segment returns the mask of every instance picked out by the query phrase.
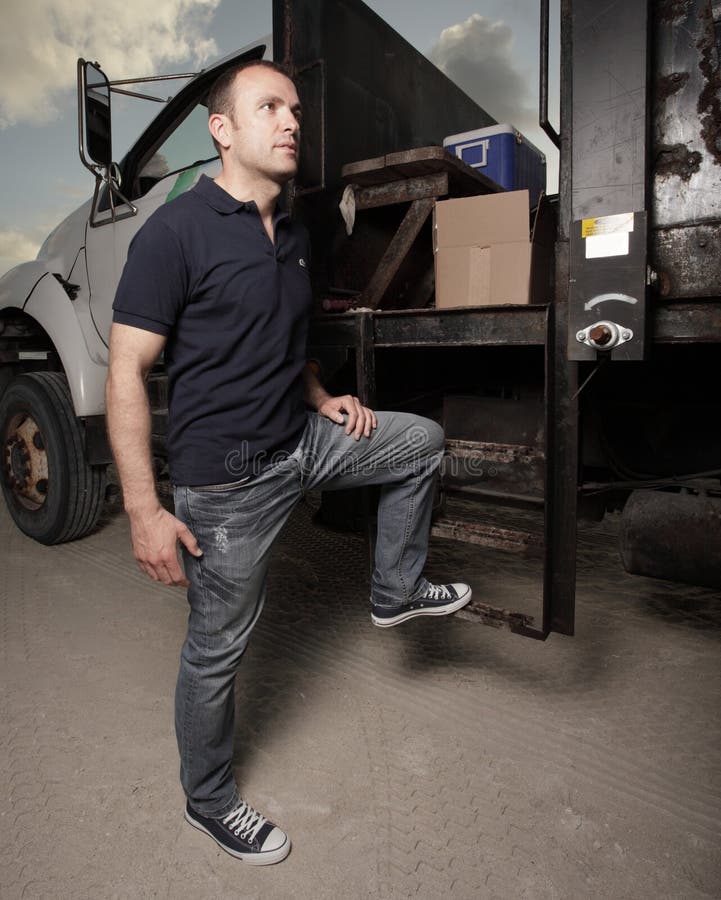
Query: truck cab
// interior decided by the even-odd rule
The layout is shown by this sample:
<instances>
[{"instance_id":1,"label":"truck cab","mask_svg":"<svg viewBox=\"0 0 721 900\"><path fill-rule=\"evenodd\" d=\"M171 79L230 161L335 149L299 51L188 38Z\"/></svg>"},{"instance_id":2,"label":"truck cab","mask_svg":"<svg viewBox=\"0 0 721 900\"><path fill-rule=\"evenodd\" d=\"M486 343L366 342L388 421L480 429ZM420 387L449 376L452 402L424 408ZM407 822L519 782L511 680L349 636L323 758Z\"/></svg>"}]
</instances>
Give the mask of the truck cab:
<instances>
[{"instance_id":1,"label":"truck cab","mask_svg":"<svg viewBox=\"0 0 721 900\"><path fill-rule=\"evenodd\" d=\"M196 75L168 102L118 164L112 160L112 86L99 64L78 60L79 147L82 163L95 175L95 195L60 223L43 243L36 260L16 266L0 279L0 435L2 439L0 481L7 506L18 527L39 542L50 544L81 538L95 527L105 499L107 466L112 462L104 426L104 396L113 299L132 237L158 207L191 187L203 171L212 177L219 169L219 160L207 128L206 96L214 80L226 67L267 54L267 44L259 43L231 55Z\"/></svg>"}]
</instances>

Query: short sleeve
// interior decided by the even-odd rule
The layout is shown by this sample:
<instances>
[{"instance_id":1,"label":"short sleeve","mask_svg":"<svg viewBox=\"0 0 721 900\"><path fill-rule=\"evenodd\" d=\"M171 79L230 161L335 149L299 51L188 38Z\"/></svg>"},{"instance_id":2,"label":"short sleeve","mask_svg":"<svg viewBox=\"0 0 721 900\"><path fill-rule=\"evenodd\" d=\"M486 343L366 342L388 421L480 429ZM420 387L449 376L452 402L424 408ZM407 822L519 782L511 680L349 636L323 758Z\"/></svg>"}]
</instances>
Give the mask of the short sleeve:
<instances>
[{"instance_id":1,"label":"short sleeve","mask_svg":"<svg viewBox=\"0 0 721 900\"><path fill-rule=\"evenodd\" d=\"M189 281L187 264L178 235L159 217L153 216L140 229L131 242L126 263L117 289L113 307L113 321L164 335L168 334L176 322L186 302Z\"/></svg>"}]
</instances>

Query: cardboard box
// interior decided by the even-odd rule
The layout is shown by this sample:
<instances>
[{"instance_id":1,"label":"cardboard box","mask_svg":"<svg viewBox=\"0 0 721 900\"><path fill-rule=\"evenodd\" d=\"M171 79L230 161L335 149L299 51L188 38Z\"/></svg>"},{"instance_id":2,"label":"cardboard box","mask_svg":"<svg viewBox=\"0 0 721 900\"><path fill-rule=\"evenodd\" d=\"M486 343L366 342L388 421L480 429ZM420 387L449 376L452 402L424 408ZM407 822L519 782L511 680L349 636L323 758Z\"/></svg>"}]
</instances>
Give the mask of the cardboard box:
<instances>
[{"instance_id":1,"label":"cardboard box","mask_svg":"<svg viewBox=\"0 0 721 900\"><path fill-rule=\"evenodd\" d=\"M534 303L550 301L550 265L551 250L539 224L549 218L541 203L534 221L534 233L529 235L529 195L527 190L439 201L435 203L433 230L437 308L514 304L529 304L532 282Z\"/></svg>"}]
</instances>

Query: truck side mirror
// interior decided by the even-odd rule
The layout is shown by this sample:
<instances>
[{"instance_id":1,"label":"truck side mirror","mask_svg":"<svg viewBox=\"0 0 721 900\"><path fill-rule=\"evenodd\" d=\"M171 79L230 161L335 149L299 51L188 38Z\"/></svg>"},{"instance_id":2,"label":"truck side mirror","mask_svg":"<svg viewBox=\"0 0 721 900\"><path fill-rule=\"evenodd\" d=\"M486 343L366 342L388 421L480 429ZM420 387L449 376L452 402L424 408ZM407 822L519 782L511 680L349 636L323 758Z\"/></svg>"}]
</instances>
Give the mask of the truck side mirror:
<instances>
[{"instance_id":1,"label":"truck side mirror","mask_svg":"<svg viewBox=\"0 0 721 900\"><path fill-rule=\"evenodd\" d=\"M95 175L95 186L89 219L91 227L113 222L137 214L137 207L120 192L120 170L112 160L111 123L111 85L99 65L79 58L77 67L78 81L78 100L79 152L82 163ZM110 211L110 216L98 218L98 212L102 190Z\"/></svg>"},{"instance_id":2,"label":"truck side mirror","mask_svg":"<svg viewBox=\"0 0 721 900\"><path fill-rule=\"evenodd\" d=\"M81 77L82 94L81 92L82 114L84 125L81 136L81 158L85 154L94 163L107 169L112 162L110 85L107 78L97 64L79 61L82 68Z\"/></svg>"}]
</instances>

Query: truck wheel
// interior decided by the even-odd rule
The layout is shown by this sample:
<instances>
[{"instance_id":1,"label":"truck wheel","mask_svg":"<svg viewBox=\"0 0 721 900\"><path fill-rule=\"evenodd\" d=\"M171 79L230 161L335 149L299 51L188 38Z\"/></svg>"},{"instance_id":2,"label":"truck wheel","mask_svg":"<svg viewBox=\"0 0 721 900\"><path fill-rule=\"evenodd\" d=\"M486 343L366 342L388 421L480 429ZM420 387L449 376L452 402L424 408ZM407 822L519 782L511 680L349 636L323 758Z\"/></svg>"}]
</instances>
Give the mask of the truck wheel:
<instances>
[{"instance_id":1,"label":"truck wheel","mask_svg":"<svg viewBox=\"0 0 721 900\"><path fill-rule=\"evenodd\" d=\"M52 372L25 373L13 380L0 398L0 437L2 441L0 464L0 482L11 517L23 532L43 544L62 543L82 537L96 525L105 496L106 466L90 466L86 460L81 426L75 415L67 381L64 375Z\"/></svg>"}]
</instances>

